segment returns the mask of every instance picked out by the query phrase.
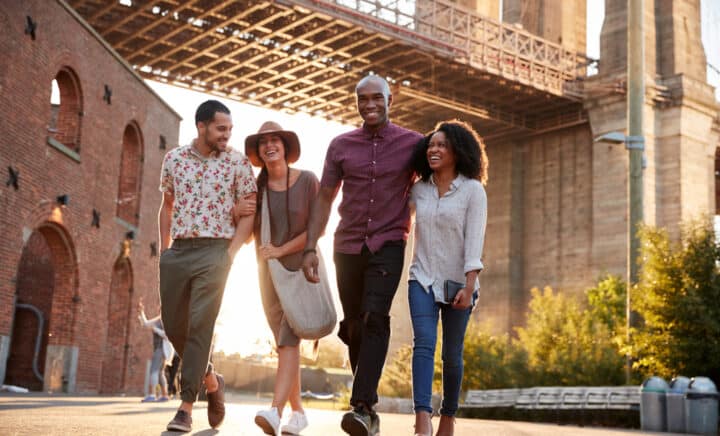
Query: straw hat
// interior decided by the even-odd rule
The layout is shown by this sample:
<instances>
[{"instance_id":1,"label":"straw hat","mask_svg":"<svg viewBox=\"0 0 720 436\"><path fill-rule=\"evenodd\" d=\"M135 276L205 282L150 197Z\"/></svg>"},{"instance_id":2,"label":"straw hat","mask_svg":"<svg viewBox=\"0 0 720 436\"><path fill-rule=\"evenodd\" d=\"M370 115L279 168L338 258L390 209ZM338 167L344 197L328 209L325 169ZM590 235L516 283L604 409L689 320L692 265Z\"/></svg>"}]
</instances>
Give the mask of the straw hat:
<instances>
[{"instance_id":1,"label":"straw hat","mask_svg":"<svg viewBox=\"0 0 720 436\"><path fill-rule=\"evenodd\" d=\"M258 147L260 136L268 134L273 134L281 137L286 146L286 154L285 158L288 164L296 162L300 155L300 146L298 137L294 132L285 130L277 123L273 121L266 121L261 126L257 134L249 135L245 140L245 153L253 166L259 167L263 167L263 162L258 154Z\"/></svg>"}]
</instances>

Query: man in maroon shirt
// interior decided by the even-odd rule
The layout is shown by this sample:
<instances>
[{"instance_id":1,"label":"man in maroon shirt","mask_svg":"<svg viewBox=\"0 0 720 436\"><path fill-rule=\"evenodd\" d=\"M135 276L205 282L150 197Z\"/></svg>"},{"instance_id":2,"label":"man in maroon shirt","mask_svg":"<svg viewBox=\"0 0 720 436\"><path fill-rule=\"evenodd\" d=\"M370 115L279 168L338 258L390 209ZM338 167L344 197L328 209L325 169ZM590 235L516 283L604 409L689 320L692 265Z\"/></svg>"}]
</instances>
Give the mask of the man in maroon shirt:
<instances>
[{"instance_id":1,"label":"man in maroon shirt","mask_svg":"<svg viewBox=\"0 0 720 436\"><path fill-rule=\"evenodd\" d=\"M348 347L354 378L351 400L353 410L342 417L342 429L353 436L368 436L379 432L379 420L372 407L378 402L377 388L387 352L390 333L390 308L402 273L405 243L409 229L408 194L414 178L411 162L413 151L422 135L395 125L389 121L388 110L393 102L388 83L378 76L366 76L356 86L357 109L364 122L362 127L334 138L328 149L317 200L311 213L303 259L303 270L308 281L318 282L317 268L318 260L315 251L317 240L327 224L334 198L342 184L343 195L339 210L341 220L335 233L334 252L338 290L344 314L338 335Z\"/></svg>"}]
</instances>

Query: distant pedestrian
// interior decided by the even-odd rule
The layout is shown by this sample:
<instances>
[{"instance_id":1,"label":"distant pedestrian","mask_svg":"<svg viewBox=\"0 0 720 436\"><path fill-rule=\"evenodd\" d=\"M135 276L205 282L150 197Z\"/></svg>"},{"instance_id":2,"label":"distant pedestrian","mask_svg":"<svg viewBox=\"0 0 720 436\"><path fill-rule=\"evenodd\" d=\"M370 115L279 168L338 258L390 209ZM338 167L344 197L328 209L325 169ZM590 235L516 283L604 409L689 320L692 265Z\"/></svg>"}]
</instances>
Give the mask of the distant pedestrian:
<instances>
[{"instance_id":1,"label":"distant pedestrian","mask_svg":"<svg viewBox=\"0 0 720 436\"><path fill-rule=\"evenodd\" d=\"M410 196L410 204L415 213L414 255L410 269L408 294L413 332L412 378L416 436L432 436L432 413L431 400L438 321L442 319L442 382L443 394L437 436L449 436L454 434L454 417L456 413L463 375L463 346L466 329L479 287L477 276L483 268L482 255L487 217L487 199L483 185L487 178L488 162L482 141L469 124L453 120L439 123L434 131L425 137L415 155L414 166L421 179L413 186Z\"/></svg>"},{"instance_id":2,"label":"distant pedestrian","mask_svg":"<svg viewBox=\"0 0 720 436\"><path fill-rule=\"evenodd\" d=\"M168 394L171 399L174 399L178 395L179 381L179 371L181 364L181 360L179 355L174 351L173 356L171 363L166 366L167 377L168 387Z\"/></svg>"},{"instance_id":3,"label":"distant pedestrian","mask_svg":"<svg viewBox=\"0 0 720 436\"><path fill-rule=\"evenodd\" d=\"M209 100L198 106L195 116L198 137L189 145L176 148L167 153L163 162L160 188L163 193L159 214L160 260L160 293L162 318L167 334L182 360L181 379L181 404L175 416L167 426L168 430L189 432L192 428L192 408L203 382L206 390L208 401L207 413L210 426L216 429L225 417L223 377L215 372L209 360L215 324L221 304L227 277L235 254L252 233L253 216L244 217L234 222L232 212L234 204L248 195L253 199L256 189L255 182L249 162L244 155L228 146L233 125L229 109L219 101Z\"/></svg>"},{"instance_id":4,"label":"distant pedestrian","mask_svg":"<svg viewBox=\"0 0 720 436\"><path fill-rule=\"evenodd\" d=\"M146 395L141 402L163 402L168 401L168 394L167 383L165 375L165 367L175 353L173 348L168 339L163 327L162 321L159 315L150 319L146 317L142 301L138 301L138 318L143 326L152 330L153 336L153 353L151 363L149 381L146 387ZM161 391L161 397L156 397L155 392L159 383Z\"/></svg>"}]
</instances>

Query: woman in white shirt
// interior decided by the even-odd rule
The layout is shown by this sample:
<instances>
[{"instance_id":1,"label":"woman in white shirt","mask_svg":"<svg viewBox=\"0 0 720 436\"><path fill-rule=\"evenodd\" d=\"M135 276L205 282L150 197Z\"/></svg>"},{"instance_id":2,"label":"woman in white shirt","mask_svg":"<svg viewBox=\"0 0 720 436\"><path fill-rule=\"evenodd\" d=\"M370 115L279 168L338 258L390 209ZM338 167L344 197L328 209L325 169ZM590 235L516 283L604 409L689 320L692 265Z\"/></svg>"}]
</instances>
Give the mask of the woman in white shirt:
<instances>
[{"instance_id":1,"label":"woman in white shirt","mask_svg":"<svg viewBox=\"0 0 720 436\"><path fill-rule=\"evenodd\" d=\"M484 268L481 260L487 217L487 199L483 185L487 178L488 161L482 141L470 125L460 121L443 121L419 144L414 160L415 169L422 178L412 188L410 199L415 215L415 233L414 250L409 279L409 301L414 339L412 364L414 409L416 414L415 435L432 435L432 411L431 402L435 347L437 340L437 323L442 319L443 396L437 435L445 436L454 434L454 417L456 413L463 374L463 342L471 310L477 297L478 284L477 275ZM445 296L445 287L451 293Z\"/></svg>"}]
</instances>

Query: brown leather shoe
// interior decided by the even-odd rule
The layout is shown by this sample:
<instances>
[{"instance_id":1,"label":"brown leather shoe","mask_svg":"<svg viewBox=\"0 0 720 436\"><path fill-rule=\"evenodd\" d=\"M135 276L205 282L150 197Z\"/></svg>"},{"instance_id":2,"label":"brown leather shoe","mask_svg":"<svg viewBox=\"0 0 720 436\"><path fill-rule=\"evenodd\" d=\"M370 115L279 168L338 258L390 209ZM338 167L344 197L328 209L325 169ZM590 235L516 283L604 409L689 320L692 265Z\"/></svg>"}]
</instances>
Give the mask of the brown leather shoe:
<instances>
[{"instance_id":1,"label":"brown leather shoe","mask_svg":"<svg viewBox=\"0 0 720 436\"><path fill-rule=\"evenodd\" d=\"M190 432L192 429L192 418L188 413L183 410L178 410L174 418L170 422L167 426L167 431L173 431Z\"/></svg>"},{"instance_id":2,"label":"brown leather shoe","mask_svg":"<svg viewBox=\"0 0 720 436\"><path fill-rule=\"evenodd\" d=\"M218 388L215 392L207 393L207 398L208 406L207 404L208 423L213 428L219 427L222 423L225 417L224 394L224 379L221 374L216 374L218 384Z\"/></svg>"}]
</instances>

